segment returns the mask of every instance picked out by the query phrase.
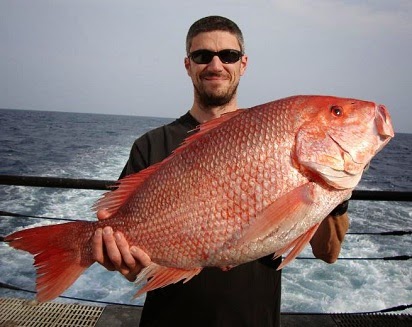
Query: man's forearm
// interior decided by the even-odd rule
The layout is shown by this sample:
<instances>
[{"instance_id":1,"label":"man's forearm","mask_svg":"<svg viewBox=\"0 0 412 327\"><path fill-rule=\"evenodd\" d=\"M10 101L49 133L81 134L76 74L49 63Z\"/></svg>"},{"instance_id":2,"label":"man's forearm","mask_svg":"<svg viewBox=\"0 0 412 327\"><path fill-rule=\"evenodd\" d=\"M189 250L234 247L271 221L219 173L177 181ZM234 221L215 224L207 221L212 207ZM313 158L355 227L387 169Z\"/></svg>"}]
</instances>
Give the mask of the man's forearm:
<instances>
[{"instance_id":1,"label":"man's forearm","mask_svg":"<svg viewBox=\"0 0 412 327\"><path fill-rule=\"evenodd\" d=\"M332 263L336 261L340 253L342 243L345 235L349 227L349 220L347 212L343 213L343 214L334 216L330 215L325 218L320 225L317 231L311 240L310 243L312 247L312 251L316 258L320 259L328 263Z\"/></svg>"}]
</instances>

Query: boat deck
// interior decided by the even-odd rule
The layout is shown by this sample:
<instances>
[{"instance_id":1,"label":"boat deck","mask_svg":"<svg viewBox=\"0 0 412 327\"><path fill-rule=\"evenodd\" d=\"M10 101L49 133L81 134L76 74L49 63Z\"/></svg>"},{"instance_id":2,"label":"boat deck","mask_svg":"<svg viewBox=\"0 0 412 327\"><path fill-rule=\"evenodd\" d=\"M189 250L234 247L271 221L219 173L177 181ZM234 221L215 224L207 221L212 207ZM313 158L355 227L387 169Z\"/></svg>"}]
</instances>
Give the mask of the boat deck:
<instances>
[{"instance_id":1,"label":"boat deck","mask_svg":"<svg viewBox=\"0 0 412 327\"><path fill-rule=\"evenodd\" d=\"M38 303L34 301L12 298L0 298L0 326L9 327L37 326L41 327L58 326L80 326L103 327L133 327L138 326L140 319L142 307L116 305L100 306L94 306L79 304L67 304L50 302L42 303ZM282 313L281 318L281 323L282 327L293 327L297 326L314 327L322 326L323 327L361 327L366 326L381 327L408 327L412 326L412 315L376 314L306 314Z\"/></svg>"}]
</instances>

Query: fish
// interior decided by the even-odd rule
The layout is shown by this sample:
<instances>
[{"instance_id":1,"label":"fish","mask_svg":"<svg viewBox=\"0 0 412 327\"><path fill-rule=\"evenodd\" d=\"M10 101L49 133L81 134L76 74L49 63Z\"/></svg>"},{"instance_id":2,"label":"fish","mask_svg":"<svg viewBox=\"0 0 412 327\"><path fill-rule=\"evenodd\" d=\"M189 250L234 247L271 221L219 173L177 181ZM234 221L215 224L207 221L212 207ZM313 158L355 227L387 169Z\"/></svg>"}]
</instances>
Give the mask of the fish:
<instances>
[{"instance_id":1,"label":"fish","mask_svg":"<svg viewBox=\"0 0 412 327\"><path fill-rule=\"evenodd\" d=\"M93 262L91 239L96 229L111 226L113 230L122 232L129 244L137 245L149 255L152 262L137 275L136 283L144 284L136 295L180 281L186 282L201 272L204 267L218 267L225 270L270 254L276 258L285 254L280 270L297 256L313 236L322 220L338 205L349 198L360 180L364 170L371 160L394 136L391 118L385 106L368 101L330 96L312 95L299 95L273 101L246 109L239 109L202 124L166 159L143 170L118 181L114 190L105 193L94 205L93 210L106 210L109 219L90 221L79 221L20 230L4 237L10 246L33 254L37 277L36 282L37 300L41 302L52 300L65 291Z\"/></svg>"}]
</instances>

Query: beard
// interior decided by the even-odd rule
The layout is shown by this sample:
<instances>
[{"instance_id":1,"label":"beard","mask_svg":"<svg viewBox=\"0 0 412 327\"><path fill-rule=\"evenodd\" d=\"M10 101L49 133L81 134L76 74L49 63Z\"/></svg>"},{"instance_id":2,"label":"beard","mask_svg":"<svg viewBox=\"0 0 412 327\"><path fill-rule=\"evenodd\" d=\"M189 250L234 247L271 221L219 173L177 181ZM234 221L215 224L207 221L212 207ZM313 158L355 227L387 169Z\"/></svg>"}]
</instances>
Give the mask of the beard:
<instances>
[{"instance_id":1,"label":"beard","mask_svg":"<svg viewBox=\"0 0 412 327\"><path fill-rule=\"evenodd\" d=\"M233 99L236 94L238 86L238 83L231 85L225 90L221 91L220 90L214 91L206 91L202 85L197 85L193 84L195 91L196 96L201 106L206 107L216 107L223 106L229 103Z\"/></svg>"}]
</instances>

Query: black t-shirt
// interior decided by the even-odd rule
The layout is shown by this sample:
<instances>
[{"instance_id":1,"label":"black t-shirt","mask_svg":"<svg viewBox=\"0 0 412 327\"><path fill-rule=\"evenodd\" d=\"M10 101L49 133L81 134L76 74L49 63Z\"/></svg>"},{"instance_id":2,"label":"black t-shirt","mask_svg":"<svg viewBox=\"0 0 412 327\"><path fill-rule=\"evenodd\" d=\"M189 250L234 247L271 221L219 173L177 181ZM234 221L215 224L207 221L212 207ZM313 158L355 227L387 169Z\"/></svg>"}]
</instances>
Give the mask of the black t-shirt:
<instances>
[{"instance_id":1,"label":"black t-shirt","mask_svg":"<svg viewBox=\"0 0 412 327\"><path fill-rule=\"evenodd\" d=\"M217 268L204 268L201 273L186 283L181 282L148 292L141 319L140 326L208 326L257 326L261 327L270 326L280 326L281 272L275 269L280 263L280 259L273 261L270 256L258 260L240 265L225 272ZM137 172L164 159L175 149L179 146L188 135L194 131L198 122L188 113L171 123L148 132L134 142L128 162L122 172L121 177Z\"/></svg>"}]
</instances>

